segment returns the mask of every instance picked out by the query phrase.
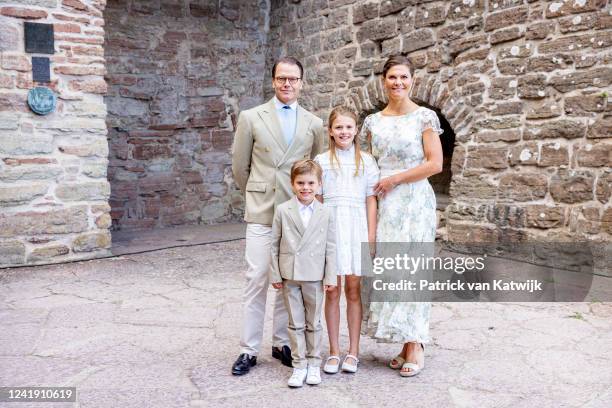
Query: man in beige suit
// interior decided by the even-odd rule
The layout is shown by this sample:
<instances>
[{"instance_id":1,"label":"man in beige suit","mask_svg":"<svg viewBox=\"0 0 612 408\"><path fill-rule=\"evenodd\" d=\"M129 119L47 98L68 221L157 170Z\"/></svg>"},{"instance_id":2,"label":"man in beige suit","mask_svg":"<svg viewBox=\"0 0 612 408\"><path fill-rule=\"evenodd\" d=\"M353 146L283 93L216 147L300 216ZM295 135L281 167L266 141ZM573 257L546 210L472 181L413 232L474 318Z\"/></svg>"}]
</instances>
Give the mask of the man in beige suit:
<instances>
[{"instance_id":1,"label":"man in beige suit","mask_svg":"<svg viewBox=\"0 0 612 408\"><path fill-rule=\"evenodd\" d=\"M248 267L246 274L247 283L245 291L240 355L231 368L234 375L245 375L256 362L263 336L264 316L269 280L268 271L270 263L271 226L276 206L291 197L289 174L292 164L299 159L313 157L325 149L325 132L321 120L297 104L297 99L302 88L303 68L299 61L291 57L284 57L275 62L272 71L272 85L276 95L267 103L242 112L239 117L233 147L232 168L235 182L245 195L245 219L247 223L245 257ZM273 343L272 356L281 360L283 364L291 366L291 354L287 332L288 318L282 296L277 295L274 302L273 323Z\"/></svg>"},{"instance_id":2,"label":"man in beige suit","mask_svg":"<svg viewBox=\"0 0 612 408\"><path fill-rule=\"evenodd\" d=\"M321 361L321 315L323 300L323 291L337 285L335 266L336 250L334 221L331 212L314 198L321 186L322 168L312 160L301 160L294 164L291 171L291 182L295 197L280 205L275 213L272 229L272 257L270 272L272 285L278 289L282 289L289 315L289 333L291 342L293 373L288 382L289 387L301 387L305 380L310 386L321 383L320 369Z\"/></svg>"}]
</instances>

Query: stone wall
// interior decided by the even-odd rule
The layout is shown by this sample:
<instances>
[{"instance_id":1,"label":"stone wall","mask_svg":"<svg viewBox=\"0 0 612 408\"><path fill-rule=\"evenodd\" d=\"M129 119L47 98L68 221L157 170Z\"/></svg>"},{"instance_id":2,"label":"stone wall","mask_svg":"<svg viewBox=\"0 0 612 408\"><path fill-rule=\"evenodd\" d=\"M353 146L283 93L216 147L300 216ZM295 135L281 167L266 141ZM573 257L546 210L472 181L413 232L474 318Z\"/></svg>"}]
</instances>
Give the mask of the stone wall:
<instances>
[{"instance_id":1,"label":"stone wall","mask_svg":"<svg viewBox=\"0 0 612 408\"><path fill-rule=\"evenodd\" d=\"M0 0L0 266L57 262L70 259L86 259L106 255L111 242L108 199L110 190L106 177L108 151L106 137L106 109L102 95L106 90L103 50L104 36L103 12L105 0L44 0L10 1ZM54 26L55 55L49 55L51 62L51 83L47 84L59 97L56 111L43 118L28 110L27 91L36 85L32 80L31 54L25 54L23 21L50 23Z\"/></svg>"},{"instance_id":2,"label":"stone wall","mask_svg":"<svg viewBox=\"0 0 612 408\"><path fill-rule=\"evenodd\" d=\"M107 78L109 88L107 97L110 156L109 175L113 226L117 229L140 229L194 223L218 222L242 218L243 200L232 181L230 152L234 127L239 110L252 107L262 102L267 18L270 6L261 0L199 0L195 1L171 0L115 0L108 2L105 17L107 23L105 53L108 71Z\"/></svg>"},{"instance_id":3,"label":"stone wall","mask_svg":"<svg viewBox=\"0 0 612 408\"><path fill-rule=\"evenodd\" d=\"M438 109L454 129L456 140L452 163L451 201L446 210L447 238L453 241L512 240L556 240L579 236L608 241L612 232L612 208L610 201L612 186L612 100L609 94L612 80L612 17L608 0L569 0L552 2L528 0L379 1L349 0L296 0L289 2L272 0L267 66L280 54L292 54L302 59L307 69L303 103L324 118L334 105L346 103L362 112L371 112L384 104L385 98L378 75L387 56L397 53L408 55L417 67L412 97Z\"/></svg>"}]
</instances>

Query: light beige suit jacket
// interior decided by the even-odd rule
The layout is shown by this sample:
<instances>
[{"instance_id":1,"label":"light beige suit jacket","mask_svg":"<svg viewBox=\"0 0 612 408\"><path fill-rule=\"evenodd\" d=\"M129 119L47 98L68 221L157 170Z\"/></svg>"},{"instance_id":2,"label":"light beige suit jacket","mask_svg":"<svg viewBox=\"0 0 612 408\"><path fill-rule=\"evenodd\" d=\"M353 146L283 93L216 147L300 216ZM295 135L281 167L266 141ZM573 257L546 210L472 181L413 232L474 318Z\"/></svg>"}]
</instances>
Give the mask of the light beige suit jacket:
<instances>
[{"instance_id":1,"label":"light beige suit jacket","mask_svg":"<svg viewBox=\"0 0 612 408\"><path fill-rule=\"evenodd\" d=\"M327 285L336 285L336 253L335 226L330 210L315 200L314 210L307 228L304 228L299 211L299 202L295 196L277 207L272 228L272 257L270 271L271 283L278 283L285 279L301 281L321 281Z\"/></svg>"},{"instance_id":2,"label":"light beige suit jacket","mask_svg":"<svg viewBox=\"0 0 612 408\"><path fill-rule=\"evenodd\" d=\"M289 199L292 195L290 183L290 168L295 161L306 158L313 158L326 149L326 138L322 120L298 105L296 131L291 145L287 146L276 111L273 98L266 103L240 113L234 139L232 158L232 168L235 182L245 196L245 222L271 225L276 206Z\"/></svg>"}]
</instances>

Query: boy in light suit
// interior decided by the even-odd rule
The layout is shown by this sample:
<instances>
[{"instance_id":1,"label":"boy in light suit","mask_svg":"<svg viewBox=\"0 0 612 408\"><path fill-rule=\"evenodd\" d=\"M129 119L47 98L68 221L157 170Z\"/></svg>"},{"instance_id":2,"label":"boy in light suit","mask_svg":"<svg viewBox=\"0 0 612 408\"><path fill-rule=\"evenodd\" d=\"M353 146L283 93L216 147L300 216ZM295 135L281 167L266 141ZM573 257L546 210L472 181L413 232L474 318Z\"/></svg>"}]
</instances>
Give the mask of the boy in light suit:
<instances>
[{"instance_id":1,"label":"boy in light suit","mask_svg":"<svg viewBox=\"0 0 612 408\"><path fill-rule=\"evenodd\" d=\"M270 277L273 288L281 289L289 316L289 336L291 344L293 373L288 382L288 387L300 387L305 383L315 385L321 382L320 370L321 360L320 353L322 328L320 324L324 291L336 285L335 258L336 245L334 224L330 211L314 198L321 186L322 168L312 160L300 160L293 164L290 175L292 188L295 196L277 207L272 224L272 236Z\"/></svg>"}]
</instances>

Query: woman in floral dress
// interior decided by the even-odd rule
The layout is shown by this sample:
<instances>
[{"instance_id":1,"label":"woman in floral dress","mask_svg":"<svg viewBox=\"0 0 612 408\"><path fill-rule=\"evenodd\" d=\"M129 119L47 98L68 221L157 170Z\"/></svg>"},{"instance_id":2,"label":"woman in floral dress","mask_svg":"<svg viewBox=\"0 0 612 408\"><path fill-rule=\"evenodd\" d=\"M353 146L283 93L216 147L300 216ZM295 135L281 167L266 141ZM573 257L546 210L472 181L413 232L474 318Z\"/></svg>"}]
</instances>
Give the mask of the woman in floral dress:
<instances>
[{"instance_id":1,"label":"woman in floral dress","mask_svg":"<svg viewBox=\"0 0 612 408\"><path fill-rule=\"evenodd\" d=\"M439 136L442 132L437 116L434 112L415 103L409 97L412 81L412 68L409 60L402 56L392 56L386 62L383 69L383 85L389 100L388 105L381 111L367 117L362 127L362 140L368 140L381 172L379 183L374 187L379 199L379 206L376 242L434 242L436 231L436 202L434 192L427 178L442 171L443 154ZM371 302L366 314L365 330L374 338L382 342L404 343L401 352L388 363L391 368L400 369L400 376L415 376L424 366L424 343L429 342L429 319L431 302Z\"/></svg>"}]
</instances>

